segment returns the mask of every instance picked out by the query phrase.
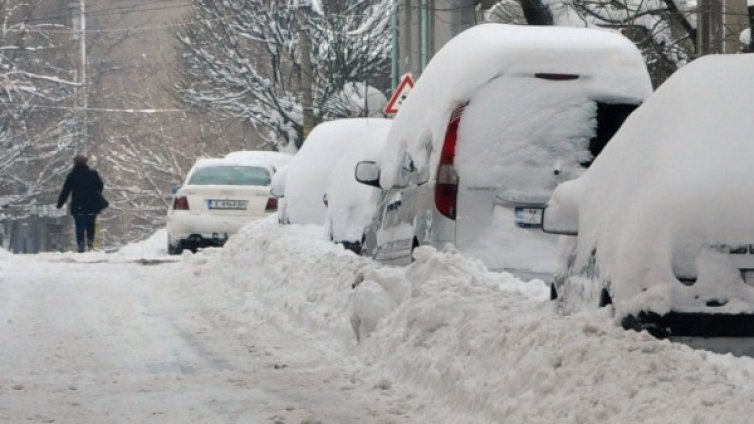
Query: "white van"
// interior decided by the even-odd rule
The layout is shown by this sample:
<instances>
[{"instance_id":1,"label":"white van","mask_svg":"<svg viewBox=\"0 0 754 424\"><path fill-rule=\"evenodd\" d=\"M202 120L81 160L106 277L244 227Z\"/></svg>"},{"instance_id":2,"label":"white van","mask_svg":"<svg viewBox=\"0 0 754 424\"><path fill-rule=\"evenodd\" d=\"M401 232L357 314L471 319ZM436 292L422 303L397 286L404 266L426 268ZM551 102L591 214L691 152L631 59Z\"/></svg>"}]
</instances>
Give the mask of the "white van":
<instances>
[{"instance_id":1,"label":"white van","mask_svg":"<svg viewBox=\"0 0 754 424\"><path fill-rule=\"evenodd\" d=\"M395 118L383 157L379 161L358 163L355 177L362 183L383 188L379 207L364 235L364 253L382 261L397 264L410 263L413 249L421 244L442 247L449 243L484 262L490 269L506 269L525 274L551 274L555 268L556 237L533 229L541 226L541 211L535 208L546 203L557 183L579 177L628 116L653 91L641 54L629 40L618 34L594 29L517 26L486 24L469 29L446 44L431 61Z\"/></svg>"}]
</instances>

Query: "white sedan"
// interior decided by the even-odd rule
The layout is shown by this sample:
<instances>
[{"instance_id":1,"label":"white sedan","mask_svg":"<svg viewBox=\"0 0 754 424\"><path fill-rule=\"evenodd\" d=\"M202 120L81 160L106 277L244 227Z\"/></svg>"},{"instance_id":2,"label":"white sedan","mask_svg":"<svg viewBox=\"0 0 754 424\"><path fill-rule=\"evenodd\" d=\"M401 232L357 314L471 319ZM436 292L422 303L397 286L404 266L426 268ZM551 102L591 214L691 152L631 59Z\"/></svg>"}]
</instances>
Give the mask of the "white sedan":
<instances>
[{"instance_id":1,"label":"white sedan","mask_svg":"<svg viewBox=\"0 0 754 424\"><path fill-rule=\"evenodd\" d=\"M244 161L236 161L225 159L199 159L189 172L185 182L176 192L167 214L168 250L169 254L179 254L185 249L195 250L200 247L221 246L247 222L277 211L277 199L270 195L270 184L273 171L269 165Z\"/></svg>"}]
</instances>

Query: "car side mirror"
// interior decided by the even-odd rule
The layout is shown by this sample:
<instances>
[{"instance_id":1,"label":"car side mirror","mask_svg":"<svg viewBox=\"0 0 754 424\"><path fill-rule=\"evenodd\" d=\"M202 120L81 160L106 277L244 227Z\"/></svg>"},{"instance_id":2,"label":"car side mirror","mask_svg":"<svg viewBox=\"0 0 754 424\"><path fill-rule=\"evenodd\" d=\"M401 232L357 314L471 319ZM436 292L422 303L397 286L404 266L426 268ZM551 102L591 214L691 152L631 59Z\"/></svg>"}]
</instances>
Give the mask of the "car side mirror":
<instances>
[{"instance_id":1,"label":"car side mirror","mask_svg":"<svg viewBox=\"0 0 754 424\"><path fill-rule=\"evenodd\" d=\"M375 187L380 188L380 169L378 163L371 161L360 161L355 168L355 179L360 183Z\"/></svg>"},{"instance_id":2,"label":"car side mirror","mask_svg":"<svg viewBox=\"0 0 754 424\"><path fill-rule=\"evenodd\" d=\"M557 202L554 197L542 211L542 231L546 233L553 234L574 236L578 235L579 220L577 207Z\"/></svg>"}]
</instances>

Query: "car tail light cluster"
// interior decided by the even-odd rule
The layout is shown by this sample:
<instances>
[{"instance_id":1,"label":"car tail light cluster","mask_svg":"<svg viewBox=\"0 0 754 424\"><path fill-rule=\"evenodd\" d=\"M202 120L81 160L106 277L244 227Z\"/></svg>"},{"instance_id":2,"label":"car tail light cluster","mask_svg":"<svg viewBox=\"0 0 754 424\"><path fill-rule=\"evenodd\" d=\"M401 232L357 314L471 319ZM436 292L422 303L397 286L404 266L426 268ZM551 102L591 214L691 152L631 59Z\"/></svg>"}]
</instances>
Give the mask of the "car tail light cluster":
<instances>
[{"instance_id":1,"label":"car tail light cluster","mask_svg":"<svg viewBox=\"0 0 754 424\"><path fill-rule=\"evenodd\" d=\"M454 162L458 137L458 131L461 119L465 106L465 104L456 108L451 115L446 132L437 174L437 180L435 190L435 203L438 211L448 218L452 219L456 219L456 208L459 178L454 166Z\"/></svg>"},{"instance_id":2,"label":"car tail light cluster","mask_svg":"<svg viewBox=\"0 0 754 424\"><path fill-rule=\"evenodd\" d=\"M189 205L188 200L186 196L176 196L174 200L174 204L173 206L174 210L189 210Z\"/></svg>"},{"instance_id":3,"label":"car tail light cluster","mask_svg":"<svg viewBox=\"0 0 754 424\"><path fill-rule=\"evenodd\" d=\"M277 211L278 207L278 199L274 197L269 197L265 208L265 212L273 212Z\"/></svg>"}]
</instances>

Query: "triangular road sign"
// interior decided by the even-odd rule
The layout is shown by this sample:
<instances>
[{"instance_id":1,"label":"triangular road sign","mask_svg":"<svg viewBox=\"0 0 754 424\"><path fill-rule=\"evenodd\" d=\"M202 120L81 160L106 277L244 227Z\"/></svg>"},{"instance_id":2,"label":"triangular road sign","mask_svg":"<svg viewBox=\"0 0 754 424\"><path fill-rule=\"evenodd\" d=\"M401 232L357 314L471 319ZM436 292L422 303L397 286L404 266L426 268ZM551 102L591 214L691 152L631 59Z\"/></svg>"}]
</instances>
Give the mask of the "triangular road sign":
<instances>
[{"instance_id":1,"label":"triangular road sign","mask_svg":"<svg viewBox=\"0 0 754 424\"><path fill-rule=\"evenodd\" d=\"M384 110L385 114L390 115L397 114L400 107L408 96L413 88L415 84L411 74L405 74L401 79L400 83L387 104Z\"/></svg>"}]
</instances>

